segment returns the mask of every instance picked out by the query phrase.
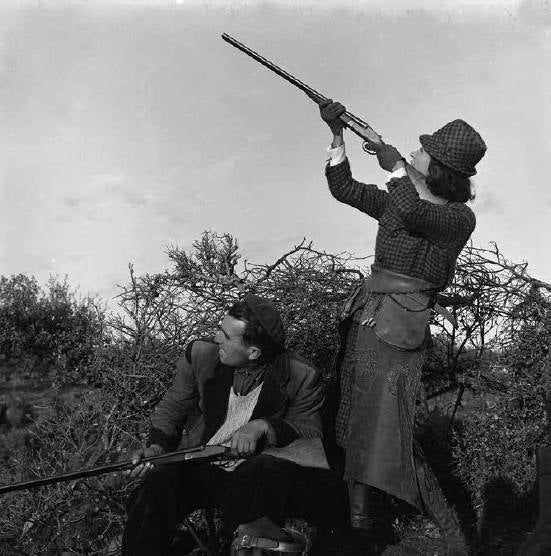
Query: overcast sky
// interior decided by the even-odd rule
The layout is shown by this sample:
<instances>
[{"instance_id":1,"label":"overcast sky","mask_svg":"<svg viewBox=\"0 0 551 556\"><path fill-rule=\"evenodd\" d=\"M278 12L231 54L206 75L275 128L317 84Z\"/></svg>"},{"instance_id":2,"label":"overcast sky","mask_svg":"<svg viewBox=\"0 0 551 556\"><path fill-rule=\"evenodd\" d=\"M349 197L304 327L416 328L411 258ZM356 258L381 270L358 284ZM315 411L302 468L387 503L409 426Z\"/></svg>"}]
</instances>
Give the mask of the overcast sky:
<instances>
[{"instance_id":1,"label":"overcast sky","mask_svg":"<svg viewBox=\"0 0 551 556\"><path fill-rule=\"evenodd\" d=\"M164 250L169 243L187 247L206 229L235 234L250 262L270 262L306 236L322 250L372 254L377 222L334 200L328 192L323 172L330 132L319 118L317 108L307 97L221 40L220 34L227 32L327 95L339 100L406 154L418 147L418 134L431 133L451 119L464 118L480 132L489 147L475 178L477 197L472 206L479 221L472 240L481 248L495 240L509 259L528 262L531 274L550 283L551 181L548 170L551 152L551 4L548 0L455 0L315 2L74 1L3 2L0 9L0 274L30 273L43 282L51 275L65 276L82 292L110 298L127 278L127 263L134 263L138 273L160 271L169 265ZM355 178L383 186L385 176L373 157L364 154L355 135L346 135L347 145Z\"/></svg>"}]
</instances>

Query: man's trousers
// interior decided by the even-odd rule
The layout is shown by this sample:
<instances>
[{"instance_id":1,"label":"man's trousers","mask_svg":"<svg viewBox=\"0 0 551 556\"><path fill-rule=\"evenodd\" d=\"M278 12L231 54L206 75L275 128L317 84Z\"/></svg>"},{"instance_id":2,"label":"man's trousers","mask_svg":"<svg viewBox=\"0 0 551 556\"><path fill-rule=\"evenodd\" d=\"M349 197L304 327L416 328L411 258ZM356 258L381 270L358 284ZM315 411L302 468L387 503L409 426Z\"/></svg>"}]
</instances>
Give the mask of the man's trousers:
<instances>
[{"instance_id":1,"label":"man's trousers","mask_svg":"<svg viewBox=\"0 0 551 556\"><path fill-rule=\"evenodd\" d=\"M244 462L233 471L228 472L215 465L207 463L181 463L158 466L149 473L141 484L130 496L127 503L128 517L122 544L122 556L157 555L168 554L170 543L180 520L195 509L207 507L221 507L224 517L224 526L227 532L232 532L241 524L247 523L264 516L282 527L286 517L303 517L321 528L332 526L339 514L344 515L347 502L345 486L332 471L302 467L292 462L266 455L258 455Z\"/></svg>"}]
</instances>

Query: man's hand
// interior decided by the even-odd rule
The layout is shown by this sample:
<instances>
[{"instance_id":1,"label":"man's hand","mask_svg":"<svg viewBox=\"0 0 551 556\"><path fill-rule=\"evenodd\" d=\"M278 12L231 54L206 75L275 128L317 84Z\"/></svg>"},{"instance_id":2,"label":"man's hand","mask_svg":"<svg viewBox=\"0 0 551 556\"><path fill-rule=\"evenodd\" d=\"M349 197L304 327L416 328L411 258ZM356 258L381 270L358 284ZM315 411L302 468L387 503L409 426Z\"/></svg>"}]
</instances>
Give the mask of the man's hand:
<instances>
[{"instance_id":1,"label":"man's hand","mask_svg":"<svg viewBox=\"0 0 551 556\"><path fill-rule=\"evenodd\" d=\"M131 455L132 463L136 466L128 472L127 472L131 478L138 478L143 479L148 472L153 468L152 462L140 463L142 459L149 457L163 454L166 451L159 445L153 444L147 448L135 450Z\"/></svg>"},{"instance_id":2,"label":"man's hand","mask_svg":"<svg viewBox=\"0 0 551 556\"><path fill-rule=\"evenodd\" d=\"M334 135L339 135L344 127L344 123L340 120L339 116L343 114L346 110L342 104L338 102L333 102L332 99L328 99L319 104L321 118L327 123Z\"/></svg>"},{"instance_id":3,"label":"man's hand","mask_svg":"<svg viewBox=\"0 0 551 556\"><path fill-rule=\"evenodd\" d=\"M244 456L252 456L256 451L258 441L267 434L270 426L268 422L262 419L258 419L249 422L237 430L233 435L231 439L231 450L233 455Z\"/></svg>"},{"instance_id":4,"label":"man's hand","mask_svg":"<svg viewBox=\"0 0 551 556\"><path fill-rule=\"evenodd\" d=\"M398 162L403 159L403 158L399 151L393 146L389 144L383 144L375 148L378 161L381 168L389 172L393 171L397 163Z\"/></svg>"}]
</instances>

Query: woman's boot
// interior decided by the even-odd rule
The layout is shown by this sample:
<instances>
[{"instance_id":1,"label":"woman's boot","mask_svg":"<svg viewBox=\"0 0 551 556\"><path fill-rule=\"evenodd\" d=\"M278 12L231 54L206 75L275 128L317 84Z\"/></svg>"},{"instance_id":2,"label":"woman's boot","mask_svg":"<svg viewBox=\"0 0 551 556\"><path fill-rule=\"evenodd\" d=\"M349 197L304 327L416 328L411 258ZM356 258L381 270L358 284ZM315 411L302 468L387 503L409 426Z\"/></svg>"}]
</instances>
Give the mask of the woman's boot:
<instances>
[{"instance_id":1,"label":"woman's boot","mask_svg":"<svg viewBox=\"0 0 551 556\"><path fill-rule=\"evenodd\" d=\"M340 556L355 556L372 554L373 540L373 532L374 518L372 489L368 485L361 483L350 483L348 487L350 519L350 528L342 533L338 549L336 554Z\"/></svg>"}]
</instances>

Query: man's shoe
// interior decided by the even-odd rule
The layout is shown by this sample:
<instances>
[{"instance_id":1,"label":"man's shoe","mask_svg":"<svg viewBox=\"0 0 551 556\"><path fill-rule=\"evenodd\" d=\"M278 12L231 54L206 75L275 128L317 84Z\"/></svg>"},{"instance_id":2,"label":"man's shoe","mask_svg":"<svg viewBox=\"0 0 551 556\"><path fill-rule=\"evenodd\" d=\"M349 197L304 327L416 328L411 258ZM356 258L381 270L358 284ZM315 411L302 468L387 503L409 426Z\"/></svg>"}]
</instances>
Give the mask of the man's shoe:
<instances>
[{"instance_id":1,"label":"man's shoe","mask_svg":"<svg viewBox=\"0 0 551 556\"><path fill-rule=\"evenodd\" d=\"M231 556L259 556L271 553L276 553L280 556L286 555L299 556L304 552L306 545L306 539L297 531L290 529L282 529L265 516L250 523L241 525L237 529L235 537L231 545Z\"/></svg>"}]
</instances>

